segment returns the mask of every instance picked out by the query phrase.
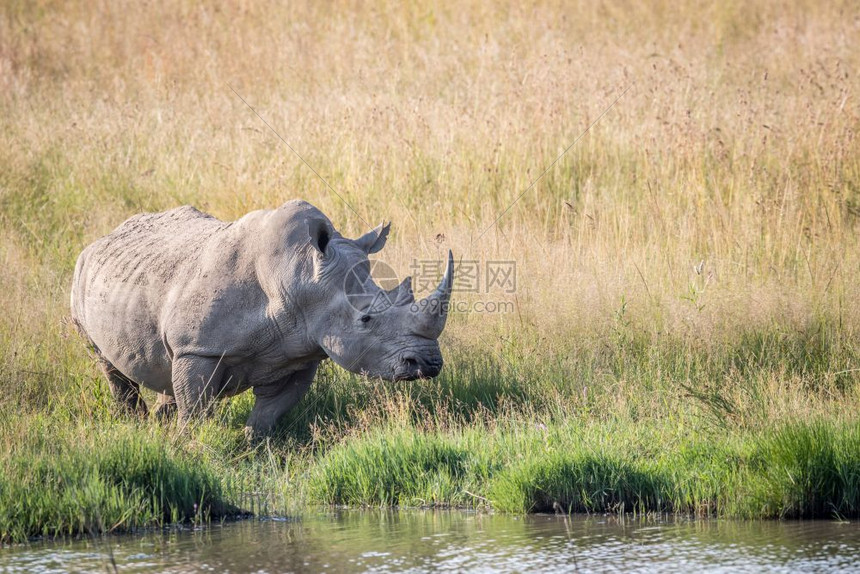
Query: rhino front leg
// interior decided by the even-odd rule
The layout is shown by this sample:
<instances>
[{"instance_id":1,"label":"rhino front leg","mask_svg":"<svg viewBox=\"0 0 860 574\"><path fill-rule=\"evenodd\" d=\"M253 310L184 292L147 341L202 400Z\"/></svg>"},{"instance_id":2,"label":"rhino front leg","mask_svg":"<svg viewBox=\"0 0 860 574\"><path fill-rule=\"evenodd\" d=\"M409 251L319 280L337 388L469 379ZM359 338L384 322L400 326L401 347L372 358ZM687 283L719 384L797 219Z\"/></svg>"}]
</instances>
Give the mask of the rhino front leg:
<instances>
[{"instance_id":1,"label":"rhino front leg","mask_svg":"<svg viewBox=\"0 0 860 574\"><path fill-rule=\"evenodd\" d=\"M218 358L184 355L174 359L172 370L172 385L180 424L185 425L191 419L209 414L215 398L220 391L225 368L222 362Z\"/></svg>"},{"instance_id":2,"label":"rhino front leg","mask_svg":"<svg viewBox=\"0 0 860 574\"><path fill-rule=\"evenodd\" d=\"M246 438L252 444L269 435L272 429L281 417L291 409L307 392L316 372L318 364L317 362L310 367L294 373L278 383L253 388L255 403L249 416L245 429Z\"/></svg>"}]
</instances>

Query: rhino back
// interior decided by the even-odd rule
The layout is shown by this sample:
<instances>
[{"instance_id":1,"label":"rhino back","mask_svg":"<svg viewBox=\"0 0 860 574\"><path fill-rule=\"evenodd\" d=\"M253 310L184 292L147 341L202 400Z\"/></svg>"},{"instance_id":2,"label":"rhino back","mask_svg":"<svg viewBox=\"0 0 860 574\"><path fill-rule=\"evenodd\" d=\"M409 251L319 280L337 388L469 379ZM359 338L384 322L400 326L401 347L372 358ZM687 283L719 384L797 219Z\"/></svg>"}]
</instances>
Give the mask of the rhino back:
<instances>
[{"instance_id":1,"label":"rhino back","mask_svg":"<svg viewBox=\"0 0 860 574\"><path fill-rule=\"evenodd\" d=\"M201 299L189 290L214 262L210 261L212 252L224 253L223 249L212 249L221 235L227 235L232 224L222 222L191 207L187 206L160 213L137 215L127 220L110 234L96 241L83 251L77 263L72 294L72 308L73 318L101 355L127 376L138 382L156 390L168 390L170 383L170 362L172 353L166 338L167 332L185 298Z\"/></svg>"}]
</instances>

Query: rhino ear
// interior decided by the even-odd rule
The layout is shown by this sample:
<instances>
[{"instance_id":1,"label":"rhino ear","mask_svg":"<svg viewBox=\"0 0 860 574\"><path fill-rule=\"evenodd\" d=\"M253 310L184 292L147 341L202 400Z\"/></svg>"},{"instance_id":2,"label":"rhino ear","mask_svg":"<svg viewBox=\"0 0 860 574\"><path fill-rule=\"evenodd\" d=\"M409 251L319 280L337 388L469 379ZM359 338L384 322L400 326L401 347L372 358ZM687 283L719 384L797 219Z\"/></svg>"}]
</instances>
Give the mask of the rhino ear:
<instances>
[{"instance_id":1,"label":"rhino ear","mask_svg":"<svg viewBox=\"0 0 860 574\"><path fill-rule=\"evenodd\" d=\"M326 255L326 250L332 235L328 222L322 219L317 218L307 220L309 240L310 244L320 253Z\"/></svg>"},{"instance_id":2,"label":"rhino ear","mask_svg":"<svg viewBox=\"0 0 860 574\"><path fill-rule=\"evenodd\" d=\"M390 229L390 223L386 224L382 224L355 240L356 245L369 255L380 251L385 245Z\"/></svg>"}]
</instances>

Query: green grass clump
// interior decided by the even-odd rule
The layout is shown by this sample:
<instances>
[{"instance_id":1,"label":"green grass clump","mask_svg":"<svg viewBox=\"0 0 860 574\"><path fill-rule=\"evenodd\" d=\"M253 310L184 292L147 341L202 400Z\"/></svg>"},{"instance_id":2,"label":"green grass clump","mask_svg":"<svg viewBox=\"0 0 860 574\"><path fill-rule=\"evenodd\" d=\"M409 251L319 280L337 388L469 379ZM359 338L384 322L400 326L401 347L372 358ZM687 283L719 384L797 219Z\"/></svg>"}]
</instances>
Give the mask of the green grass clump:
<instances>
[{"instance_id":1,"label":"green grass clump","mask_svg":"<svg viewBox=\"0 0 860 574\"><path fill-rule=\"evenodd\" d=\"M182 451L174 448L158 434L132 427L111 425L106 428L88 427L86 436L62 433L69 431L59 426L32 429L37 435L27 437L12 451L0 455L0 541L22 541L34 536L92 535L189 520L200 520L236 511L226 501L224 486L212 470Z\"/></svg>"},{"instance_id":2,"label":"green grass clump","mask_svg":"<svg viewBox=\"0 0 860 574\"><path fill-rule=\"evenodd\" d=\"M821 422L811 424L789 425L769 435L762 441L753 443L749 469L743 479L748 491L744 497L734 501L740 516L773 516L795 518L815 516L856 516L860 510L860 424L856 423L842 425Z\"/></svg>"},{"instance_id":3,"label":"green grass clump","mask_svg":"<svg viewBox=\"0 0 860 574\"><path fill-rule=\"evenodd\" d=\"M639 468L635 465L617 458L576 453L572 454L557 454L514 465L494 478L489 494L494 509L513 512L623 512L627 511L662 512L670 508L670 504L664 498L667 489L663 476L656 470L649 468Z\"/></svg>"},{"instance_id":4,"label":"green grass clump","mask_svg":"<svg viewBox=\"0 0 860 574\"><path fill-rule=\"evenodd\" d=\"M395 432L391 433L378 433L355 443L351 441L325 455L313 474L309 486L311 499L330 504L354 504L378 506L449 504L462 498L460 490L465 472L464 463L468 455L467 451L438 436L412 432Z\"/></svg>"}]
</instances>

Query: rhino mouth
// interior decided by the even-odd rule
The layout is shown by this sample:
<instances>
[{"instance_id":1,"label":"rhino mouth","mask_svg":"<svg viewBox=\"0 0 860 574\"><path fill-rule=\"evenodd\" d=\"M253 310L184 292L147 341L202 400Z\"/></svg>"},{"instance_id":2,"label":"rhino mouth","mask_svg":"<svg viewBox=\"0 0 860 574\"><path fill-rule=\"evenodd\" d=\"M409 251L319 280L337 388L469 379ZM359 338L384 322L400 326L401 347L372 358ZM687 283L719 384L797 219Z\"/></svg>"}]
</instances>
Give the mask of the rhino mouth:
<instances>
[{"instance_id":1,"label":"rhino mouth","mask_svg":"<svg viewBox=\"0 0 860 574\"><path fill-rule=\"evenodd\" d=\"M442 358L433 358L427 359L415 356L408 356L403 358L394 374L393 381L411 381L421 379L428 379L436 377L441 371L443 364Z\"/></svg>"}]
</instances>

